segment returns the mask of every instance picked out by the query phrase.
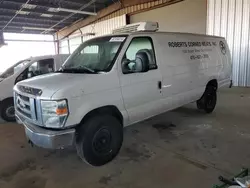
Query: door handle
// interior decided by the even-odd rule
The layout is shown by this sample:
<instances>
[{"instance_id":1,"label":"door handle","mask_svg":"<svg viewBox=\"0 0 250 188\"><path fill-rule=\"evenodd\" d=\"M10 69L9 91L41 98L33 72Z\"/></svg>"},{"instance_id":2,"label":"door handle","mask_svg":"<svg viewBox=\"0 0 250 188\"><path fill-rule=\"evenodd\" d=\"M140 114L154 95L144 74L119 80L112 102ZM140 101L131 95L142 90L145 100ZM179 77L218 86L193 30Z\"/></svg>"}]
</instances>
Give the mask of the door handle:
<instances>
[{"instance_id":1,"label":"door handle","mask_svg":"<svg viewBox=\"0 0 250 188\"><path fill-rule=\"evenodd\" d=\"M172 86L173 85L163 85L162 88L168 88Z\"/></svg>"},{"instance_id":2,"label":"door handle","mask_svg":"<svg viewBox=\"0 0 250 188\"><path fill-rule=\"evenodd\" d=\"M160 81L158 81L158 89L162 89L162 82Z\"/></svg>"}]
</instances>

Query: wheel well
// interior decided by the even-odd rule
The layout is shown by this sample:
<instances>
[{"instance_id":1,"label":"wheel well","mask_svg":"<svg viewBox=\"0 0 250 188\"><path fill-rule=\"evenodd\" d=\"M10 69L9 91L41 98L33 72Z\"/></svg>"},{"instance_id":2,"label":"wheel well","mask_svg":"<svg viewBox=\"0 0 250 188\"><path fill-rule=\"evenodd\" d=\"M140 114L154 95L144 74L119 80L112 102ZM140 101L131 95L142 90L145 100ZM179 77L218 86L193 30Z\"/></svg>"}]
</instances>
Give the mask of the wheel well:
<instances>
[{"instance_id":1,"label":"wheel well","mask_svg":"<svg viewBox=\"0 0 250 188\"><path fill-rule=\"evenodd\" d=\"M123 125L123 117L121 113L116 106L115 106L109 105L111 106L106 106L95 109L91 111L85 115L81 122L81 124L85 122L90 118L94 116L104 114L108 114L113 116L117 118L122 125Z\"/></svg>"},{"instance_id":2,"label":"wheel well","mask_svg":"<svg viewBox=\"0 0 250 188\"><path fill-rule=\"evenodd\" d=\"M8 97L10 98L7 98L1 101L0 104L0 113L2 111L3 107L3 105L9 102L13 102L14 98L13 100L13 97Z\"/></svg>"},{"instance_id":3,"label":"wheel well","mask_svg":"<svg viewBox=\"0 0 250 188\"><path fill-rule=\"evenodd\" d=\"M7 98L1 101L1 104L3 104L7 102L13 102L14 98L13 100L13 97L8 97L10 98Z\"/></svg>"},{"instance_id":4,"label":"wheel well","mask_svg":"<svg viewBox=\"0 0 250 188\"><path fill-rule=\"evenodd\" d=\"M218 87L218 83L216 79L212 79L214 80L209 81L207 85L207 87L210 86L212 86L216 88L217 91Z\"/></svg>"}]
</instances>

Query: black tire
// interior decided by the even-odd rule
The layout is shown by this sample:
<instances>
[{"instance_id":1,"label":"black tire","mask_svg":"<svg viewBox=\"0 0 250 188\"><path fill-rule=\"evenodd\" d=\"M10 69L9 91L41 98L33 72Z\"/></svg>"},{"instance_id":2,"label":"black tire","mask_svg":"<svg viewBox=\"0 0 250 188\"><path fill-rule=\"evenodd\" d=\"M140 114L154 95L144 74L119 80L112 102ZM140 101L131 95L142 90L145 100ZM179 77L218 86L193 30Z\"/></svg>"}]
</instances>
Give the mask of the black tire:
<instances>
[{"instance_id":1,"label":"black tire","mask_svg":"<svg viewBox=\"0 0 250 188\"><path fill-rule=\"evenodd\" d=\"M4 101L3 101L1 105L1 115L2 119L6 120L4 121L12 122L16 121L15 116L14 104L13 99L8 99Z\"/></svg>"},{"instance_id":2,"label":"black tire","mask_svg":"<svg viewBox=\"0 0 250 188\"><path fill-rule=\"evenodd\" d=\"M123 127L119 121L114 117L110 115L102 115L100 116L95 116L86 121L81 127L77 130L76 145L77 152L80 158L89 164L95 166L101 166L113 160L117 155L122 145L123 139Z\"/></svg>"},{"instance_id":3,"label":"black tire","mask_svg":"<svg viewBox=\"0 0 250 188\"><path fill-rule=\"evenodd\" d=\"M197 107L197 109L202 110L204 109L203 102L200 100L202 99L198 100L196 103Z\"/></svg>"},{"instance_id":4,"label":"black tire","mask_svg":"<svg viewBox=\"0 0 250 188\"><path fill-rule=\"evenodd\" d=\"M204 110L207 113L212 113L214 110L216 106L217 102L217 89L215 87L211 86L207 86L207 87L201 99L197 101L197 108L200 109Z\"/></svg>"}]
</instances>

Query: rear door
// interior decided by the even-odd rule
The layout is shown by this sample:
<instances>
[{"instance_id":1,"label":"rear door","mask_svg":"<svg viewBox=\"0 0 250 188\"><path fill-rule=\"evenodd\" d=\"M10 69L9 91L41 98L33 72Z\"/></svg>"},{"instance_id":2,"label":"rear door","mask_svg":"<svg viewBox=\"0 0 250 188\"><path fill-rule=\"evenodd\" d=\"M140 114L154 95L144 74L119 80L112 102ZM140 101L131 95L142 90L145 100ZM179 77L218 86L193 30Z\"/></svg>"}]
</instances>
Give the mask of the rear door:
<instances>
[{"instance_id":1,"label":"rear door","mask_svg":"<svg viewBox=\"0 0 250 188\"><path fill-rule=\"evenodd\" d=\"M127 41L125 45L126 50L121 59L119 63L121 68L120 81L123 98L125 107L129 115L130 123L134 123L155 115L161 113L161 98L162 100L161 86L160 86L162 79L161 74L157 66L157 62L155 56L154 46L152 38L146 36L144 37L135 37ZM151 57L150 62L150 70L147 72L140 72L134 71L134 62L137 52L143 50L149 52ZM126 67L122 66L122 62L126 60L132 61Z\"/></svg>"}]
</instances>

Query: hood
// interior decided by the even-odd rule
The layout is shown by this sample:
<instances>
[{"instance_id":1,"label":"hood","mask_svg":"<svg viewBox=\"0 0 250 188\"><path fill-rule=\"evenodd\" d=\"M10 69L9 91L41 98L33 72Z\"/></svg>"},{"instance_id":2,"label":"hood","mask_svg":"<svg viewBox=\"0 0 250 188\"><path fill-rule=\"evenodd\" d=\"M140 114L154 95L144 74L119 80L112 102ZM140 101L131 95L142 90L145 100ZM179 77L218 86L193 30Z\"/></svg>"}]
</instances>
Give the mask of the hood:
<instances>
[{"instance_id":1,"label":"hood","mask_svg":"<svg viewBox=\"0 0 250 188\"><path fill-rule=\"evenodd\" d=\"M34 77L23 81L17 84L20 85L27 86L40 89L43 90L50 89L57 90L63 86L64 86L69 83L72 79L76 78L76 76L72 74L58 73L51 73L53 74L48 74Z\"/></svg>"},{"instance_id":2,"label":"hood","mask_svg":"<svg viewBox=\"0 0 250 188\"><path fill-rule=\"evenodd\" d=\"M89 93L94 92L97 90L105 89L111 86L107 86L110 84L104 85L102 84L105 80L106 83L111 83L106 79L111 78L105 74L82 74L60 73L53 73L45 75L39 76L29 79L23 81L18 83L17 86L25 86L38 89L41 89L43 93L42 94L41 98L46 98L46 99L54 97L53 96L56 92L60 91L62 92L59 92L61 96L57 95L56 94L56 98L64 97L68 96L75 97L80 95ZM100 84L102 85L98 87L94 87Z\"/></svg>"},{"instance_id":3,"label":"hood","mask_svg":"<svg viewBox=\"0 0 250 188\"><path fill-rule=\"evenodd\" d=\"M90 75L84 74L78 74L58 73L50 73L52 74L43 75L39 76L29 79L19 82L17 85L25 86L33 88L40 89L43 91L42 98L48 98L52 97L52 95L62 88L66 88L74 83L74 86L76 82L83 82L81 81Z\"/></svg>"}]
</instances>

